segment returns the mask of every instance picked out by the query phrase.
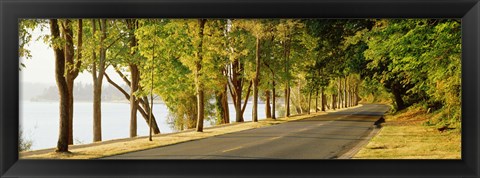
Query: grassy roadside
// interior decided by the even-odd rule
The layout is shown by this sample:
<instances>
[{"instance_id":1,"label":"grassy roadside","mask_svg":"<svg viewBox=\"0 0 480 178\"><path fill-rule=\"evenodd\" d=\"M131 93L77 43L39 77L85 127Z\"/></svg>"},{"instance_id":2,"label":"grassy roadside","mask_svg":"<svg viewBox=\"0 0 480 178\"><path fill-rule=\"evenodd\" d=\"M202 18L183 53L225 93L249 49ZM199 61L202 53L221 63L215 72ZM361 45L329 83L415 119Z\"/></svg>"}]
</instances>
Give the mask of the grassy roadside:
<instances>
[{"instance_id":1,"label":"grassy roadside","mask_svg":"<svg viewBox=\"0 0 480 178\"><path fill-rule=\"evenodd\" d=\"M459 128L451 129L439 130L439 126L429 126L425 124L429 119L434 119L440 115L433 113L427 114L427 111L417 106L395 114L385 116L385 123L381 124L383 126L378 135L374 137L371 141L354 156L353 159L461 159L461 132Z\"/></svg>"},{"instance_id":2,"label":"grassy roadside","mask_svg":"<svg viewBox=\"0 0 480 178\"><path fill-rule=\"evenodd\" d=\"M124 139L107 143L94 143L90 146L81 148L71 148L69 153L60 153L52 152L37 154L30 154L26 157L25 154L20 153L20 159L92 159L99 158L121 154L135 151L139 151L153 148L163 146L175 144L224 134L268 126L317 116L329 113L327 112L320 112L316 113L313 113L309 115L299 115L286 118L279 118L276 120L268 119L257 122L250 122L226 125L217 127L205 128L203 132L186 131L170 134L162 134L153 136L153 141L148 141L148 137L143 137L128 139ZM343 108L338 110L329 112L334 112L344 110ZM356 107L362 106L360 105Z\"/></svg>"}]
</instances>

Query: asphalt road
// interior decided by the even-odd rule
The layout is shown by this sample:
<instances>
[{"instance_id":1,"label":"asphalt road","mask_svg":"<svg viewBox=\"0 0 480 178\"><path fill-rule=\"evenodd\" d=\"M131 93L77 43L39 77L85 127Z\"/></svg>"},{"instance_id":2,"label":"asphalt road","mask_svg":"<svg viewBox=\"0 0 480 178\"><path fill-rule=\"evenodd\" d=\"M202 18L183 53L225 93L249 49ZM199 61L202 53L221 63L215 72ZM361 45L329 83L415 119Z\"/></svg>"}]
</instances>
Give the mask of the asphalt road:
<instances>
[{"instance_id":1,"label":"asphalt road","mask_svg":"<svg viewBox=\"0 0 480 178\"><path fill-rule=\"evenodd\" d=\"M388 110L388 106L377 104L369 104L359 107L319 116L312 118L289 122L272 126L249 130L222 135L173 145L135 152L104 158L105 159L330 159L335 158L346 152L352 148L371 132L373 124Z\"/></svg>"}]
</instances>

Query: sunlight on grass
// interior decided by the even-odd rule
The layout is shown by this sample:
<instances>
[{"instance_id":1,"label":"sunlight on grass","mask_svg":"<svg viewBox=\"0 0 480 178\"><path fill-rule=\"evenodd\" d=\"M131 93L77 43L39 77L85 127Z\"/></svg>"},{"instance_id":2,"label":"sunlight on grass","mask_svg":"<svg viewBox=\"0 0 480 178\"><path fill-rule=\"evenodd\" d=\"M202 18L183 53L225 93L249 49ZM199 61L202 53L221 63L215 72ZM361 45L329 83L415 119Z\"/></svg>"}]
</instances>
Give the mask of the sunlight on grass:
<instances>
[{"instance_id":1,"label":"sunlight on grass","mask_svg":"<svg viewBox=\"0 0 480 178\"><path fill-rule=\"evenodd\" d=\"M427 114L422 110L418 108L414 108L404 112L391 116L386 116L385 118L386 122L378 135L374 137L371 141L354 156L354 159L461 159L461 133L459 128L445 131L439 131L437 126L427 126L423 124L431 117L436 116L433 114Z\"/></svg>"}]
</instances>

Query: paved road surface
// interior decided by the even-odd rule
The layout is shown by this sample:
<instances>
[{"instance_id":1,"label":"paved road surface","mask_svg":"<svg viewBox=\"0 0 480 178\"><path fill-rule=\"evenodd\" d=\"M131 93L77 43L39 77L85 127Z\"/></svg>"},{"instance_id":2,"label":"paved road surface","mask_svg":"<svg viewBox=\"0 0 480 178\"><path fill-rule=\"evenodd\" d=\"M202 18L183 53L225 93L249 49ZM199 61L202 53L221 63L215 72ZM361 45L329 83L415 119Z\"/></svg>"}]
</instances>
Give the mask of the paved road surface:
<instances>
[{"instance_id":1,"label":"paved road surface","mask_svg":"<svg viewBox=\"0 0 480 178\"><path fill-rule=\"evenodd\" d=\"M376 121L388 110L388 106L376 104L368 104L363 106L302 120L261 128L232 133L189 142L119 155L105 158L106 159L328 159L335 158L346 152L358 143L365 136L369 134L375 121Z\"/></svg>"}]
</instances>

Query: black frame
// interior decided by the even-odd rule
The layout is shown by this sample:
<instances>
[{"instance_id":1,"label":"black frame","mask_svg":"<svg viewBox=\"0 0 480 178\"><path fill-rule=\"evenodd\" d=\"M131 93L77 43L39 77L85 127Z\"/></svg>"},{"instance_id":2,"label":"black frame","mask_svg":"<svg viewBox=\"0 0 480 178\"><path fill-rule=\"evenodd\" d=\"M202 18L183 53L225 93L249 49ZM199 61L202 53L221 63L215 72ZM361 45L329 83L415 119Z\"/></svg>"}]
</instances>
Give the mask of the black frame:
<instances>
[{"instance_id":1,"label":"black frame","mask_svg":"<svg viewBox=\"0 0 480 178\"><path fill-rule=\"evenodd\" d=\"M128 0L37 0L0 0L0 19L1 24L0 39L1 44L0 77L0 177L29 177L104 176L126 177L139 176L212 177L239 176L288 177L317 176L336 177L353 176L374 177L378 176L455 177L479 177L479 113L479 91L480 27L480 5L477 0L302 0L169 0L144 0L140 1ZM264 160L237 160L233 161L195 160L190 161L182 160L90 160L18 160L18 112L19 108L18 79L18 18L64 18L66 17L75 18L145 18L153 17L172 18L303 18L462 18L462 26L462 156L462 160L285 160L268 161Z\"/></svg>"}]
</instances>

